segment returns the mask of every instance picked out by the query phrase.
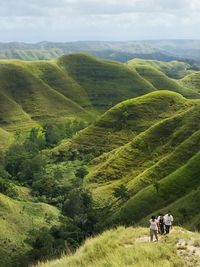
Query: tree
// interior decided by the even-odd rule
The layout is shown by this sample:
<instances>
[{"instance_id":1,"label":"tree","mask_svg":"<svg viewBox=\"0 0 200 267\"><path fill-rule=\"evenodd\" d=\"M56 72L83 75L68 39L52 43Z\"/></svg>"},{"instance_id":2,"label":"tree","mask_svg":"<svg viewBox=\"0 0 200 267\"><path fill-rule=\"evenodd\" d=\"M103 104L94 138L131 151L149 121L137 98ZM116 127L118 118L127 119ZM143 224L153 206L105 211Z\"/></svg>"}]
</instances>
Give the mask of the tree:
<instances>
[{"instance_id":1,"label":"tree","mask_svg":"<svg viewBox=\"0 0 200 267\"><path fill-rule=\"evenodd\" d=\"M21 165L21 170L18 175L20 181L32 183L37 177L44 175L45 171L46 162L45 157L39 154L38 154L32 158L28 158L23 161Z\"/></svg>"},{"instance_id":2,"label":"tree","mask_svg":"<svg viewBox=\"0 0 200 267\"><path fill-rule=\"evenodd\" d=\"M0 193L4 194L10 197L17 197L17 195L18 195L16 190L14 186L7 180L6 179L0 178Z\"/></svg>"},{"instance_id":3,"label":"tree","mask_svg":"<svg viewBox=\"0 0 200 267\"><path fill-rule=\"evenodd\" d=\"M75 174L76 176L77 177L81 179L82 179L88 174L88 170L87 169L85 166L81 166L81 167L77 169Z\"/></svg>"},{"instance_id":4,"label":"tree","mask_svg":"<svg viewBox=\"0 0 200 267\"><path fill-rule=\"evenodd\" d=\"M129 194L128 190L125 185L120 185L113 190L113 194L116 198L121 199L123 199L124 200L129 198Z\"/></svg>"},{"instance_id":5,"label":"tree","mask_svg":"<svg viewBox=\"0 0 200 267\"><path fill-rule=\"evenodd\" d=\"M5 167L9 174L10 173L13 177L17 177L22 168L22 164L25 159L29 158L29 154L26 150L24 146L20 144L12 144L6 154L5 159Z\"/></svg>"},{"instance_id":6,"label":"tree","mask_svg":"<svg viewBox=\"0 0 200 267\"><path fill-rule=\"evenodd\" d=\"M153 184L154 187L157 193L159 192L160 188L160 183L158 181L154 181Z\"/></svg>"},{"instance_id":7,"label":"tree","mask_svg":"<svg viewBox=\"0 0 200 267\"><path fill-rule=\"evenodd\" d=\"M26 144L28 149L29 142L32 146L31 149L32 151L35 146L35 149L41 150L41 149L45 148L45 138L43 129L39 128L32 128L28 137L25 143L25 146Z\"/></svg>"},{"instance_id":8,"label":"tree","mask_svg":"<svg viewBox=\"0 0 200 267\"><path fill-rule=\"evenodd\" d=\"M63 136L62 132L61 131L57 125L48 123L44 125L45 135L46 142L48 146L54 145L59 143L57 142L60 142Z\"/></svg>"}]
</instances>

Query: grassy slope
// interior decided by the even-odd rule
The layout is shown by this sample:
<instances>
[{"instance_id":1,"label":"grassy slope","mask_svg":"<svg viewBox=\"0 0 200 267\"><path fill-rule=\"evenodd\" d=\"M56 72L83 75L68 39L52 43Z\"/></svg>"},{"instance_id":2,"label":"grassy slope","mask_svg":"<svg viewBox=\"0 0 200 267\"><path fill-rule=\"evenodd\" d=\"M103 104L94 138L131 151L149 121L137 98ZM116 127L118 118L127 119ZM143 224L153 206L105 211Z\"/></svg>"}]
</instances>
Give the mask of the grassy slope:
<instances>
[{"instance_id":1,"label":"grassy slope","mask_svg":"<svg viewBox=\"0 0 200 267\"><path fill-rule=\"evenodd\" d=\"M110 155L105 162L101 163L95 167L90 178L91 182L96 183L94 191L95 198L102 204L112 203L112 192L114 187L122 183L126 185L132 197L128 202L124 204L124 209L118 213L116 217L120 218L120 221L129 223L133 221L136 222L149 213L156 211L172 203L190 192L183 189L191 190L195 189L198 184L198 178L200 174L199 164L200 158L195 158L196 165L191 165L187 166L187 162L199 152L200 148L200 141L199 120L200 112L199 108L194 108L194 110L165 121L151 128L134 139L131 143L120 149L114 155ZM162 203L163 194L157 200L156 189L151 185L154 181L160 181L161 187L166 189L165 179L169 179L169 187L165 193L169 198ZM177 183L177 175L173 173L183 165L186 166L181 173L182 178L188 169L192 170L185 179L181 180L178 188L173 185ZM151 194L145 195L146 189L150 184ZM159 138L161 132L166 132L165 137ZM186 209L190 208L191 202L185 206ZM119 202L117 206L112 208L119 210ZM199 213L197 206L194 212ZM153 203L157 203L158 206L154 207ZM115 203L116 199L113 199L113 203ZM171 192L172 188L175 191Z\"/></svg>"},{"instance_id":2,"label":"grassy slope","mask_svg":"<svg viewBox=\"0 0 200 267\"><path fill-rule=\"evenodd\" d=\"M80 152L95 151L101 148L103 152L108 152L97 158L95 158L91 163L89 175L85 178L85 185L93 189L93 195L98 205L102 207L111 206L110 216L117 212L116 218L119 219L121 215L119 211L121 206L125 206L121 222L132 222L132 214L136 222L149 213L150 213L171 204L190 192L182 190L181 193L175 187L174 197L163 205L161 201L157 201L158 205L151 211L146 203L152 202L151 197L144 202L142 198L143 194L142 190L150 185L155 195L155 190L151 183L158 181L162 182L170 176L177 177L172 175L182 166L186 166L186 171L188 162L200 151L200 130L199 126L200 116L200 105L199 100L187 100L178 94L167 91L160 91L151 93L142 97L125 101L117 105L107 112L93 125L82 131L73 138L71 143L63 144L54 150L55 155L66 153L66 149L72 149L77 148ZM120 184L124 184L128 189L132 200L137 196L138 210L138 217L135 216L132 206L125 202L117 201L112 194L114 188ZM121 115L125 110L128 114L122 128L118 128ZM195 189L196 184L191 182L191 187L187 187L187 180L183 180L183 186L190 190ZM194 173L186 179L195 179ZM197 157L197 165L200 159ZM173 178L170 182L173 186ZM196 170L198 175L198 167Z\"/></svg>"},{"instance_id":3,"label":"grassy slope","mask_svg":"<svg viewBox=\"0 0 200 267\"><path fill-rule=\"evenodd\" d=\"M116 229L107 231L95 238L87 240L85 244L73 255L65 256L60 259L38 264L38 267L62 267L66 266L71 267L103 267L107 266L112 267L120 267L124 266L137 267L155 267L159 266L170 267L198 266L200 260L194 255L188 258L185 258L178 256L176 244L179 239L183 239L187 241L192 239L199 240L200 234L189 232L177 227L169 237L164 237L157 243L149 243L148 238L149 230L142 228L128 228L120 227Z\"/></svg>"},{"instance_id":4,"label":"grassy slope","mask_svg":"<svg viewBox=\"0 0 200 267\"><path fill-rule=\"evenodd\" d=\"M200 215L198 211L199 210L200 196L200 187L197 187L190 192L169 205L162 209L160 209L153 213L152 215L161 213L165 213L169 210L173 211L173 214L175 218L175 221L176 225L183 225L189 229L200 229ZM149 216L144 218L138 223L141 225L145 225L147 220L148 220Z\"/></svg>"},{"instance_id":5,"label":"grassy slope","mask_svg":"<svg viewBox=\"0 0 200 267\"><path fill-rule=\"evenodd\" d=\"M38 79L24 66L19 66L14 63L2 63L0 66L0 70L1 90L5 95L20 105L26 113L27 113L32 117L30 118L36 119L52 117L64 116L65 114L72 115L79 113L79 115L85 112L83 109L69 99L68 100L65 96L54 90L39 79Z\"/></svg>"},{"instance_id":6,"label":"grassy slope","mask_svg":"<svg viewBox=\"0 0 200 267\"><path fill-rule=\"evenodd\" d=\"M24 63L18 62L18 64L22 64L26 66L34 75L40 79L45 83L49 85L49 86L73 101L83 107L91 107L90 103L86 94L76 81L71 78L68 73L64 71L56 64L57 60L53 61L44 61L22 62Z\"/></svg>"},{"instance_id":7,"label":"grassy slope","mask_svg":"<svg viewBox=\"0 0 200 267\"><path fill-rule=\"evenodd\" d=\"M132 69L135 69L142 77L148 81L158 90L169 90L177 92L188 98L199 98L200 94L191 88L189 87L184 87L184 85L178 81L170 78L165 75L162 71L157 68L156 68L147 63L148 64L137 64L137 60L136 63L134 60L128 62L128 66Z\"/></svg>"},{"instance_id":8,"label":"grassy slope","mask_svg":"<svg viewBox=\"0 0 200 267\"><path fill-rule=\"evenodd\" d=\"M189 88L185 89L174 80L170 79L160 71L151 67L146 70L145 74L140 70L141 66L138 65L137 70L129 62L129 67L124 64L106 60L98 60L93 57L86 54L78 53L60 57L56 60L48 61L35 61L31 62L12 60L1 60L0 63L0 126L11 131L17 128L29 128L35 125L35 121L42 122L48 119L56 119L66 117L81 117L87 120L93 120L95 115L126 99L142 95L160 89L165 89L177 91L190 96L192 91ZM141 67L146 68L146 66Z\"/></svg>"},{"instance_id":9,"label":"grassy slope","mask_svg":"<svg viewBox=\"0 0 200 267\"><path fill-rule=\"evenodd\" d=\"M184 77L181 81L181 82L185 87L190 88L194 90L199 93L200 93L200 72L196 72L191 74L190 74Z\"/></svg>"},{"instance_id":10,"label":"grassy slope","mask_svg":"<svg viewBox=\"0 0 200 267\"><path fill-rule=\"evenodd\" d=\"M40 203L35 203L28 201L22 201L14 200L4 195L0 194L0 227L1 245L0 249L1 267L5 266L8 267L13 258L22 253L26 252L30 248L24 241L29 235L29 231L40 228L44 226L48 226L56 224L59 222L59 213L57 209L49 205Z\"/></svg>"},{"instance_id":11,"label":"grassy slope","mask_svg":"<svg viewBox=\"0 0 200 267\"><path fill-rule=\"evenodd\" d=\"M190 65L184 62L176 61L165 62L156 60L146 60L138 58L128 61L128 64L133 65L150 66L155 68L165 73L168 77L177 79L182 78L187 74L188 70L190 67Z\"/></svg>"},{"instance_id":12,"label":"grassy slope","mask_svg":"<svg viewBox=\"0 0 200 267\"><path fill-rule=\"evenodd\" d=\"M90 173L86 180L90 187L92 187L95 198L102 207L112 203L112 212L116 209L118 210L121 203L116 201L113 197L112 191L118 184L125 184L133 198L138 193L140 198L143 194L141 190L156 181L163 179L174 172L194 156L200 149L200 131L199 127L200 109L198 104L197 106L187 111L168 119L166 119L150 128L136 137L129 143L95 160ZM141 206L141 216L148 214L148 206L146 203L151 202L151 198L144 203L142 199L137 205ZM128 209L137 221L133 208L129 206L124 215L121 221L132 220L127 211ZM175 197L172 201L176 200L184 195L184 191L182 191L182 195L174 193ZM200 171L197 166L198 176ZM192 190L196 185L192 184ZM196 159L199 165L199 158ZM146 209L142 206L146 204ZM195 179L194 174L191 178ZM158 201L159 205L162 203ZM157 211L155 209L151 211ZM198 213L198 209L195 211Z\"/></svg>"},{"instance_id":13,"label":"grassy slope","mask_svg":"<svg viewBox=\"0 0 200 267\"><path fill-rule=\"evenodd\" d=\"M164 208L171 203L172 203L187 194L200 185L199 177L200 173L199 165L200 159L200 152L194 156L184 165L175 171L164 178L160 182L160 188L157 193L153 185L151 185L141 190L128 201L122 207L114 216L117 220L129 223L137 222L149 213L149 214L161 208ZM196 211L198 215L198 208Z\"/></svg>"},{"instance_id":14,"label":"grassy slope","mask_svg":"<svg viewBox=\"0 0 200 267\"><path fill-rule=\"evenodd\" d=\"M185 110L191 106L191 103L176 93L163 91L161 92L154 92L145 96L125 101L117 105L104 114L96 122L73 138L71 142L63 143L53 151L63 153L70 148L74 148L84 152L96 150L102 150L99 152L106 152L123 145L130 141L134 137L156 123L168 117ZM120 122L122 115L125 111L128 115L123 123Z\"/></svg>"},{"instance_id":15,"label":"grassy slope","mask_svg":"<svg viewBox=\"0 0 200 267\"><path fill-rule=\"evenodd\" d=\"M88 96L90 100L92 105L101 110L101 109L105 110L119 102L123 100L150 92L155 90L153 86L146 81L135 71L128 68L120 63L110 61L102 60L98 60L91 56L84 54L79 53L66 56L60 57L58 61L59 66L65 71L67 71L72 78L78 82L80 86L84 89Z\"/></svg>"},{"instance_id":16,"label":"grassy slope","mask_svg":"<svg viewBox=\"0 0 200 267\"><path fill-rule=\"evenodd\" d=\"M10 133L1 128L0 129L0 151L3 151L7 149L9 145L13 142L13 135Z\"/></svg>"},{"instance_id":17,"label":"grassy slope","mask_svg":"<svg viewBox=\"0 0 200 267\"><path fill-rule=\"evenodd\" d=\"M21 106L3 92L0 91L0 126L5 128L6 129L19 128L17 127L24 128L32 127L36 124L27 113L25 113Z\"/></svg>"}]
</instances>

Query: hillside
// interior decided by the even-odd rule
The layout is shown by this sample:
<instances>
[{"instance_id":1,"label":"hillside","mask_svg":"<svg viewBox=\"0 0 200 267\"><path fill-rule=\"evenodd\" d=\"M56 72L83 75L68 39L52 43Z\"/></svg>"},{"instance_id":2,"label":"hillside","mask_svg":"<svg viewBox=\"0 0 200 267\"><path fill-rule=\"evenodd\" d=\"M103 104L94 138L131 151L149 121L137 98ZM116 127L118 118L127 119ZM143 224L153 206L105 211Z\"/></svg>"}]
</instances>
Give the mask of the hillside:
<instances>
[{"instance_id":1,"label":"hillside","mask_svg":"<svg viewBox=\"0 0 200 267\"><path fill-rule=\"evenodd\" d=\"M29 250L30 250L30 246L25 242L30 235L31 231L37 230L45 226L48 227L59 223L59 211L54 207L46 204L40 203L35 203L28 201L18 200L14 200L0 193L0 229L1 243L0 250L1 266L19 266L18 258Z\"/></svg>"},{"instance_id":2,"label":"hillside","mask_svg":"<svg viewBox=\"0 0 200 267\"><path fill-rule=\"evenodd\" d=\"M191 67L188 63L177 61L173 61L167 62L155 60L145 60L140 58L136 58L129 61L128 62L129 65L144 66L149 66L161 71L171 78L178 79L183 78L188 72Z\"/></svg>"},{"instance_id":3,"label":"hillside","mask_svg":"<svg viewBox=\"0 0 200 267\"><path fill-rule=\"evenodd\" d=\"M188 109L193 105L191 101L187 100L178 94L166 91L162 91L158 92L154 92L141 97L131 99L120 103L106 112L93 124L79 133L71 140L63 143L58 147L54 149L54 152L64 154L69 149L76 149L80 152L87 153L91 153L94 151L99 151L99 154L110 151L127 143L136 136L150 127L166 118L179 113Z\"/></svg>"},{"instance_id":4,"label":"hillside","mask_svg":"<svg viewBox=\"0 0 200 267\"><path fill-rule=\"evenodd\" d=\"M27 266L40 260L58 257L65 250L75 251L88 236L95 235L110 227L121 224L145 226L149 216L172 209L175 219L175 224L180 224L189 230L200 230L199 217L200 133L200 105L198 85L198 72L187 72L186 63L174 62L164 63L152 61L131 60L126 64L108 60L100 60L82 52L59 57L54 60L34 61L0 60L0 194L0 236L0 249L1 265L7 267ZM158 245L154 263L149 244L143 244L144 253L149 251L149 259L136 253L132 259L125 257L127 246L123 252L116 239L116 245L104 248L113 250L112 256L105 254L109 263L116 250L122 258L117 265L137 262L142 266L153 266L159 262L167 266L169 258L177 264L184 263L174 252L174 238L161 252L162 241ZM85 250L83 245L84 255L77 259L77 255L82 255L82 248L75 254L60 260L71 266L105 266L106 262L98 257L94 260L91 255L85 257ZM134 240L147 233L145 229L136 230L120 228L121 235L130 234ZM97 239L89 241L96 252L99 248L104 249ZM173 71L177 74L181 79L170 78ZM184 230L177 229L175 236ZM86 252L90 254L90 248L86 248ZM109 234L115 235L114 229Z\"/></svg>"},{"instance_id":5,"label":"hillside","mask_svg":"<svg viewBox=\"0 0 200 267\"><path fill-rule=\"evenodd\" d=\"M177 80L173 79L171 79L166 75L161 70L163 66L158 67L158 63L154 63L147 61L146 64L141 64L141 61L136 60L132 60L128 62L128 66L132 69L133 68L145 79L151 83L157 90L169 90L177 92L189 98L199 98L200 96L196 90L194 90L189 86L188 85L186 89L184 85ZM173 73L177 73L175 74L178 75L179 71L177 70ZM167 67L170 68L169 65L170 63L168 63ZM172 62L171 62L172 65L174 63Z\"/></svg>"},{"instance_id":6,"label":"hillside","mask_svg":"<svg viewBox=\"0 0 200 267\"><path fill-rule=\"evenodd\" d=\"M199 105L193 108L163 120L135 137L132 141L101 157L94 160L91 168L91 172L87 178L87 184L93 188L94 195L100 205L106 205L110 202L111 208L110 213L112 218L113 212L118 211L114 217L117 221L129 223L138 222L145 215L162 209L188 194L199 186L198 178L200 174L199 163L200 161L198 153L200 149L199 144L200 144L199 125L200 112ZM115 188L121 184L125 185L129 193L130 199L124 203L115 199L112 193ZM190 214L190 203L184 207L188 212L188 220L193 218L194 213L199 211L197 207ZM152 202L154 198L159 198L155 203L157 206L146 204ZM158 183L158 192L156 192L155 183ZM178 185L178 177L183 178ZM200 226L193 224L193 228ZM166 195L170 196L167 198L163 197ZM183 218L181 223L184 223Z\"/></svg>"},{"instance_id":7,"label":"hillside","mask_svg":"<svg viewBox=\"0 0 200 267\"><path fill-rule=\"evenodd\" d=\"M192 73L184 77L181 81L181 82L185 87L190 88L194 90L199 93L200 91L200 73L198 72L194 72L196 73Z\"/></svg>"},{"instance_id":8,"label":"hillside","mask_svg":"<svg viewBox=\"0 0 200 267\"><path fill-rule=\"evenodd\" d=\"M53 149L53 157L61 159L65 159L70 155L71 151L78 151L78 155L90 154L93 158L89 166L89 173L85 179L85 186L91 188L97 205L102 208L106 207L110 207L105 216L108 218L107 224L112 224L117 222L130 224L134 221L136 223L148 214L152 213L171 205L180 198L185 197L199 186L198 180L199 172L199 158L198 153L200 149L200 136L199 132L200 110L199 100L192 101L184 98L178 94L167 91L161 91L159 92L154 92L144 96L122 102L111 109L107 112L96 122L76 135L71 141L64 142L59 146ZM114 197L113 192L116 187L122 184L126 186L129 194L129 200L123 199L121 200ZM157 195L154 184L159 183L160 188L166 188L167 195L170 194L169 198L163 202L159 198L159 192ZM147 204L151 202L154 197L158 197L155 208L152 204L152 211ZM187 216L192 219L194 214L198 210L197 207ZM174 181L178 182L178 176L181 176L179 187L174 187ZM185 207L185 209L190 209L191 200ZM194 223L192 227L199 228L198 223ZM166 180L169 185L169 189L165 186ZM174 190L171 197L170 191L170 188ZM177 215L181 216L178 210ZM180 168L181 175L178 174ZM151 193L146 193L149 189ZM184 223L182 218L181 223Z\"/></svg>"},{"instance_id":9,"label":"hillside","mask_svg":"<svg viewBox=\"0 0 200 267\"><path fill-rule=\"evenodd\" d=\"M199 98L199 92L194 87L192 82L191 88L188 81L186 85L181 81L172 79L165 75L164 66L167 66L170 71L174 71L178 73L180 68L186 67L186 63L159 63L161 65L160 70L155 66L149 66L157 64L148 62L144 65L133 60L127 64L106 60L100 60L86 54L81 53L77 53L61 57L55 60L47 61L32 61L0 60L0 127L11 133L17 129L24 131L47 121L53 121L62 122L67 118L75 118L89 122L94 121L95 117L104 112L121 101L146 94L158 90L169 90L178 92L189 98Z\"/></svg>"},{"instance_id":10,"label":"hillside","mask_svg":"<svg viewBox=\"0 0 200 267\"><path fill-rule=\"evenodd\" d=\"M149 243L148 229L140 228L128 228L120 227L116 229L107 231L95 238L87 240L84 245L80 247L76 253L68 256L64 256L60 259L38 264L37 267L62 267L66 266L73 267L102 267L106 266L115 267L129 266L136 267L142 267L149 266L147 267L161 266L166 267L171 266L175 267L182 266L199 266L200 262L199 251L199 246L196 246L197 242L199 245L200 236L198 233L193 233L180 228L175 228L169 237L162 237L159 242L153 244Z\"/></svg>"},{"instance_id":11,"label":"hillside","mask_svg":"<svg viewBox=\"0 0 200 267\"><path fill-rule=\"evenodd\" d=\"M61 57L58 61L58 63L62 69L64 69L72 78L78 82L80 86L84 89L89 98L92 105L97 108L105 110L119 102L125 99L145 94L154 90L154 87L152 86L146 81L134 70L129 70L127 67L120 63L109 61L98 60L91 56L84 54L79 53Z\"/></svg>"}]
</instances>

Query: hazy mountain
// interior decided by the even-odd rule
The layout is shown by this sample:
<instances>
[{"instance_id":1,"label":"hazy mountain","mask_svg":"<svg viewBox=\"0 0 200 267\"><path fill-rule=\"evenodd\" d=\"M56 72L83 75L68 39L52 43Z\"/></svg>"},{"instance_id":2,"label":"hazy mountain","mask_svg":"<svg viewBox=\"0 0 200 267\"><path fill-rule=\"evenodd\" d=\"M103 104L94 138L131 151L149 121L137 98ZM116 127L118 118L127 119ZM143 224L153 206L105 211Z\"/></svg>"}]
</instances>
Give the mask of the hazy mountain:
<instances>
[{"instance_id":1,"label":"hazy mountain","mask_svg":"<svg viewBox=\"0 0 200 267\"><path fill-rule=\"evenodd\" d=\"M43 60L46 59L55 58L64 54L75 52L87 52L92 54L100 58L116 60L124 62L130 59L135 58L152 59L156 60L169 61L177 59L191 59L200 62L199 50L200 44L200 40L161 40L159 41L137 41L117 42L89 41L61 43L46 42L42 42L34 44L18 43L15 42L11 43L0 43L0 58L5 59Z\"/></svg>"}]
</instances>

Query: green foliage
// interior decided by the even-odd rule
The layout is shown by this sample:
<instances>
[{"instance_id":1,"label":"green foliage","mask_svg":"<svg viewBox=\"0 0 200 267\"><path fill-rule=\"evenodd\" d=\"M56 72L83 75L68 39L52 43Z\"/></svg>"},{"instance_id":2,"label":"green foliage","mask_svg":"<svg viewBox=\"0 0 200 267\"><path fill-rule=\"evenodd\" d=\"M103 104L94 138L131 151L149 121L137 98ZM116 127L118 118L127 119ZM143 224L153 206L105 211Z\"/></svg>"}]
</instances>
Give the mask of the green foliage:
<instances>
[{"instance_id":1,"label":"green foliage","mask_svg":"<svg viewBox=\"0 0 200 267\"><path fill-rule=\"evenodd\" d=\"M160 188L160 183L158 181L154 181L153 184L154 187L157 193L159 192Z\"/></svg>"},{"instance_id":2,"label":"green foliage","mask_svg":"<svg viewBox=\"0 0 200 267\"><path fill-rule=\"evenodd\" d=\"M120 185L113 190L113 193L114 197L124 200L127 200L129 197L130 196L128 190L125 185L121 184L123 185Z\"/></svg>"},{"instance_id":3,"label":"green foliage","mask_svg":"<svg viewBox=\"0 0 200 267\"><path fill-rule=\"evenodd\" d=\"M81 167L77 169L75 174L76 176L77 177L81 179L82 179L88 174L88 170L87 169L85 166L81 166Z\"/></svg>"},{"instance_id":4,"label":"green foliage","mask_svg":"<svg viewBox=\"0 0 200 267\"><path fill-rule=\"evenodd\" d=\"M10 197L15 198L18 196L17 191L12 183L8 180L4 179L0 177L0 193L1 193Z\"/></svg>"}]
</instances>

